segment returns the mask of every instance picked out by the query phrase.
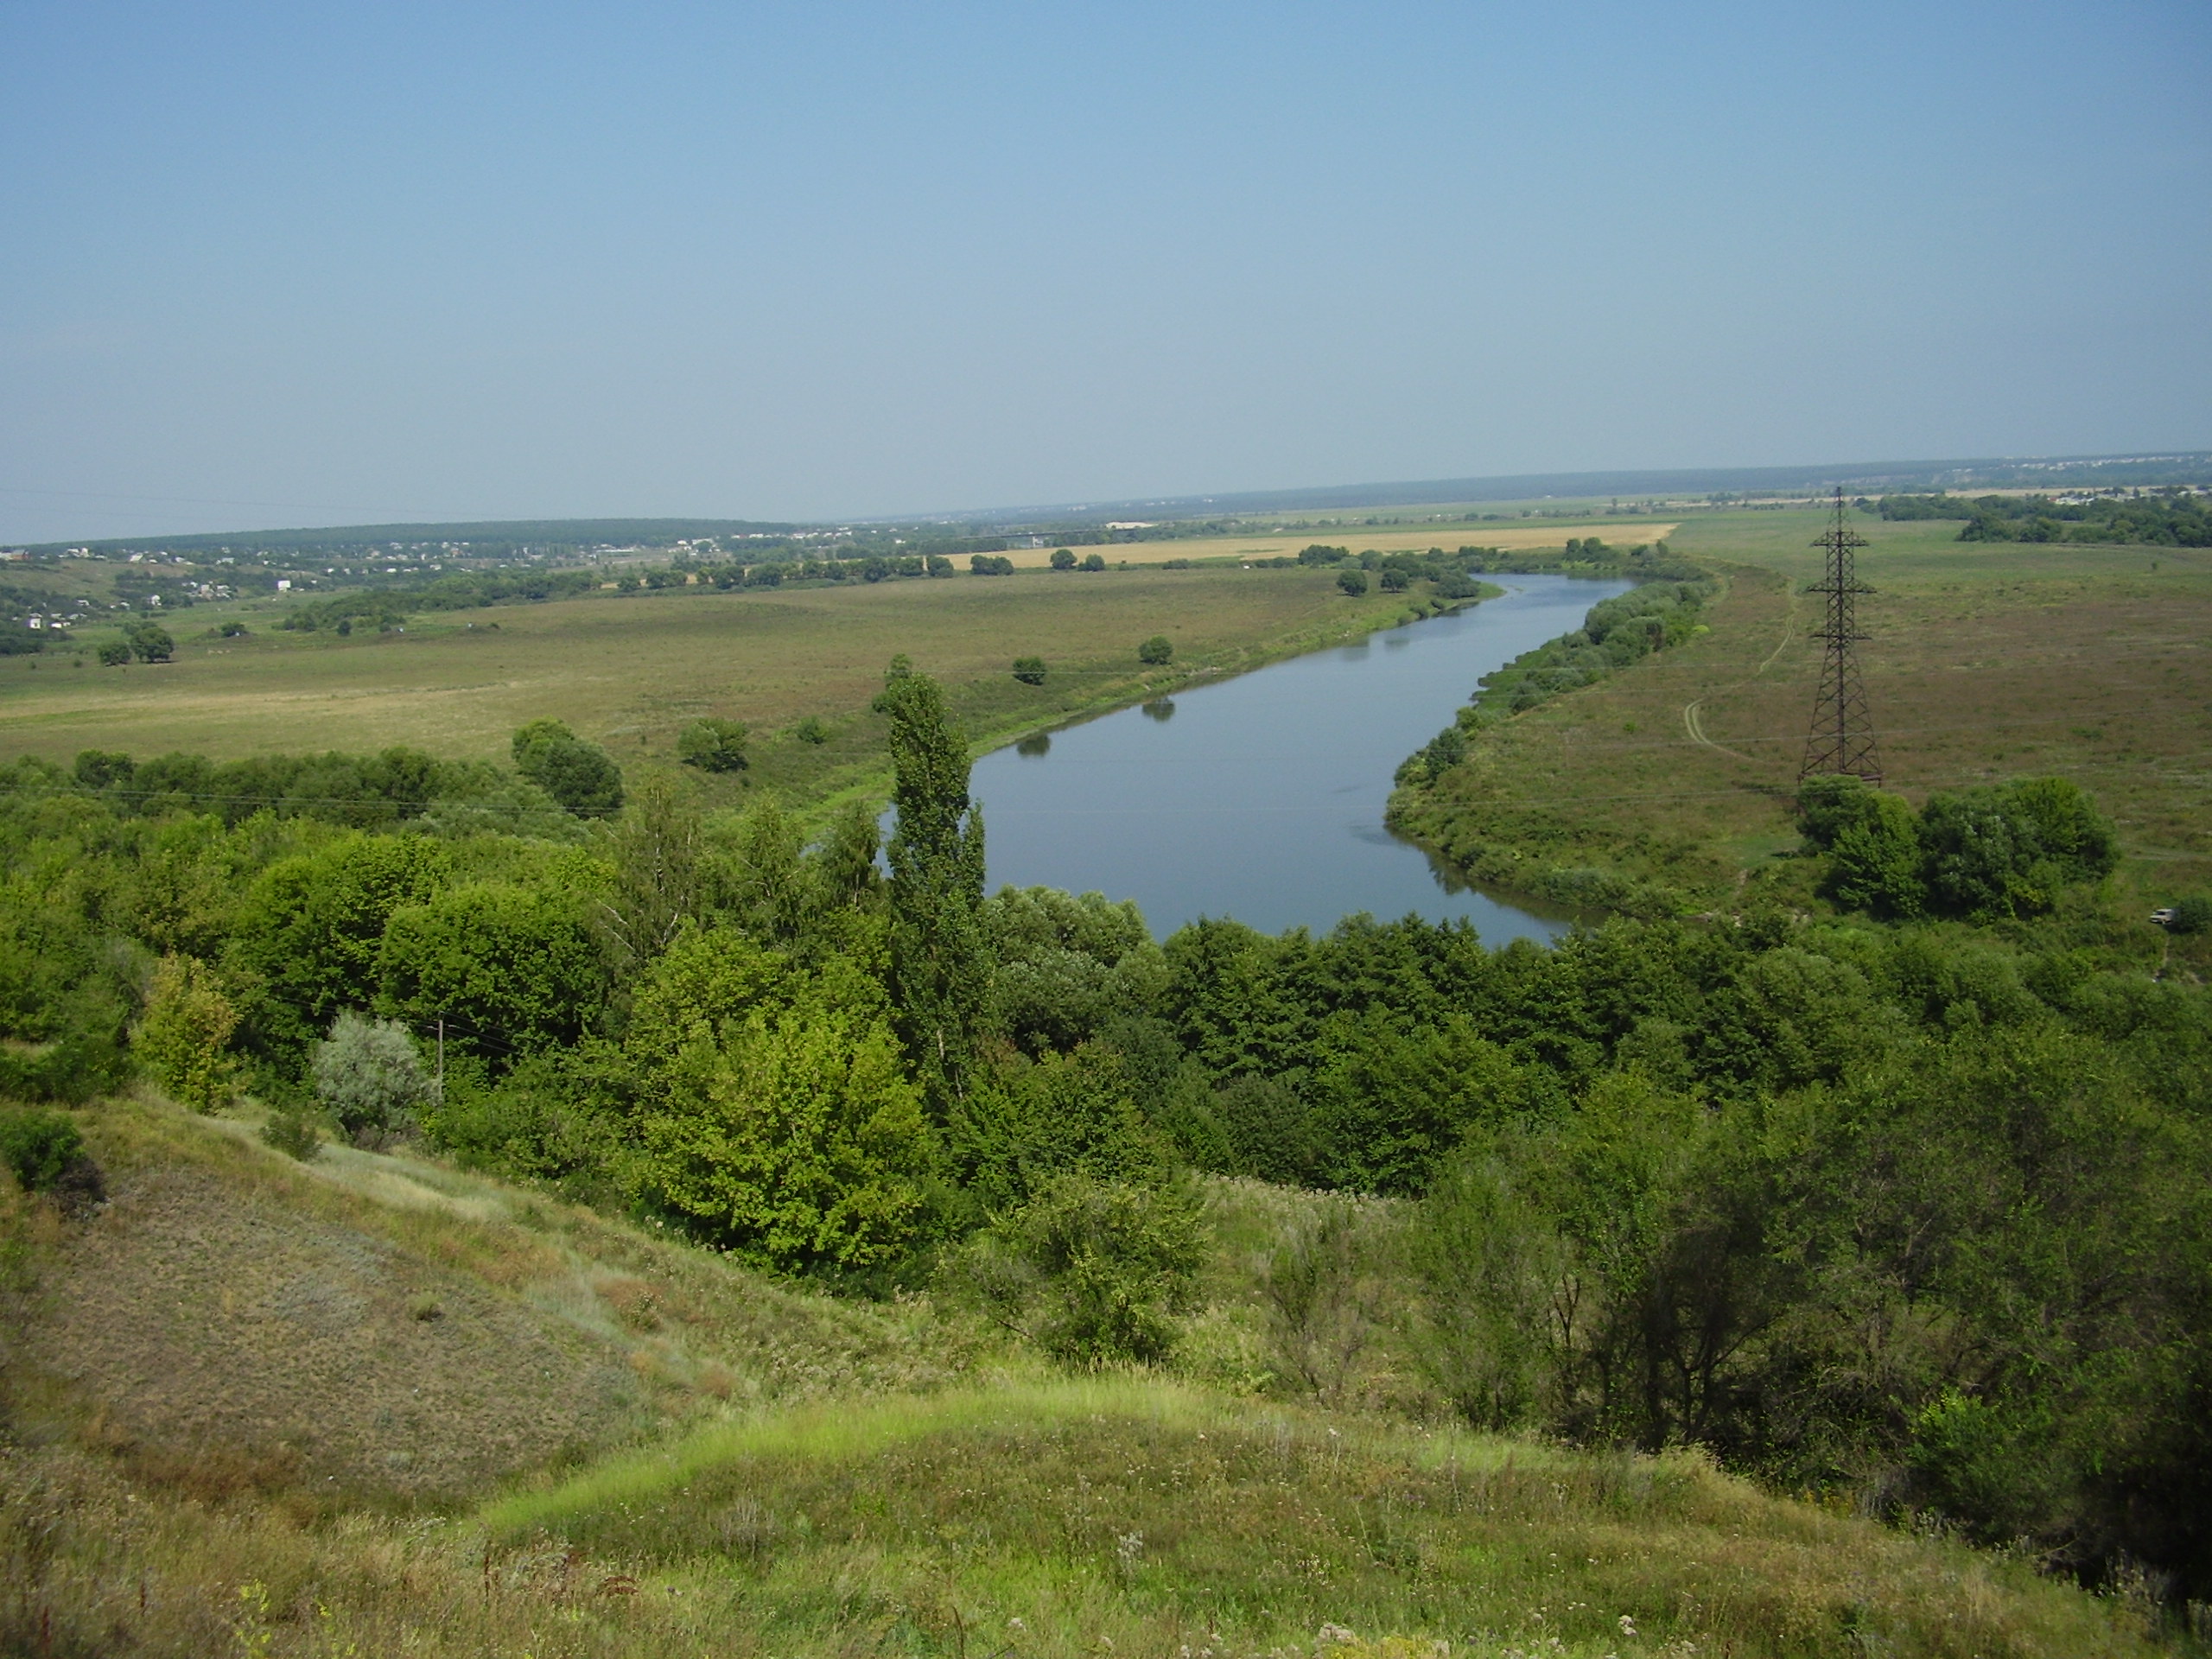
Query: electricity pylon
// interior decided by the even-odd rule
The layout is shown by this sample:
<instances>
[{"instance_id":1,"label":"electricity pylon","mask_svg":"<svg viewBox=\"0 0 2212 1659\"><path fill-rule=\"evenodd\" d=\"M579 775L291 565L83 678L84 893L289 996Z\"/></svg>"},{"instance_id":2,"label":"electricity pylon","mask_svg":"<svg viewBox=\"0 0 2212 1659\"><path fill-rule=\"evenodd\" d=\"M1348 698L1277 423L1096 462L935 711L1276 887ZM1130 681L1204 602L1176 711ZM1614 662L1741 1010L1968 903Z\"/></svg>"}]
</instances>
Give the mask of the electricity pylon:
<instances>
[{"instance_id":1,"label":"electricity pylon","mask_svg":"<svg viewBox=\"0 0 2212 1659\"><path fill-rule=\"evenodd\" d=\"M1870 637L1858 630L1855 615L1857 597L1874 591L1856 578L1854 550L1869 543L1847 526L1847 509L1840 486L1835 491L1833 524L1813 544L1827 550L1826 578L1809 590L1827 596L1825 623L1812 636L1826 643L1823 668L1799 779L1819 775L1852 775L1878 786L1883 776L1872 720L1855 651L1856 644Z\"/></svg>"}]
</instances>

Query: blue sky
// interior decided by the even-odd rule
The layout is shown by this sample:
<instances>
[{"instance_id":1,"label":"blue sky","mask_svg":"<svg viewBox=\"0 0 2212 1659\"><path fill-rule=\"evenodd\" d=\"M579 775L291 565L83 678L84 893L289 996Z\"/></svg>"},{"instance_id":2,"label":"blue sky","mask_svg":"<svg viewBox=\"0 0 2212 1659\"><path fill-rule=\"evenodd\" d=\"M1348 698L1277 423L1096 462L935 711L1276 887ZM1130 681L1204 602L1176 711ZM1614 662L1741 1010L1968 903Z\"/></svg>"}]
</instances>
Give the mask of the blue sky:
<instances>
[{"instance_id":1,"label":"blue sky","mask_svg":"<svg viewBox=\"0 0 2212 1659\"><path fill-rule=\"evenodd\" d=\"M805 518L1491 473L2212 447L2212 8L2199 3L1295 4L313 5L36 3L0 3L0 540L394 518L668 513Z\"/></svg>"}]
</instances>

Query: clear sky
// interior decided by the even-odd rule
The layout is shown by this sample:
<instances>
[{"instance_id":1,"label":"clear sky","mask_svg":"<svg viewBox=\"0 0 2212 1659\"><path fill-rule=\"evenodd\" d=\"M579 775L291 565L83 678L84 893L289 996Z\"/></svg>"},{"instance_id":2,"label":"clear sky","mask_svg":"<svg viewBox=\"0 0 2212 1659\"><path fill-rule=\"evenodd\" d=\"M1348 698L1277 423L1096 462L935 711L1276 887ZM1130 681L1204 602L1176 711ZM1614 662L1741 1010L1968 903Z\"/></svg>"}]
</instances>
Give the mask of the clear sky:
<instances>
[{"instance_id":1,"label":"clear sky","mask_svg":"<svg viewBox=\"0 0 2212 1659\"><path fill-rule=\"evenodd\" d=\"M0 541L399 518L642 514L810 518L1511 472L2212 447L2212 7L2199 0L1731 4L1103 3L344 4L0 0Z\"/></svg>"}]
</instances>

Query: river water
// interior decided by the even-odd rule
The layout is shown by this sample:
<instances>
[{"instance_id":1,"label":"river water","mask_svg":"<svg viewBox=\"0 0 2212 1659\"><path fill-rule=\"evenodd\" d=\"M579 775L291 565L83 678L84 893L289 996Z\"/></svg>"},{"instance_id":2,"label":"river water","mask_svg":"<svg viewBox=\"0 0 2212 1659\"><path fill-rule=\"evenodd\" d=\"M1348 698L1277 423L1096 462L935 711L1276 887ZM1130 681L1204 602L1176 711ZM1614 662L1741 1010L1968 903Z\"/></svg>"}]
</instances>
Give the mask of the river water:
<instances>
[{"instance_id":1,"label":"river water","mask_svg":"<svg viewBox=\"0 0 2212 1659\"><path fill-rule=\"evenodd\" d=\"M1549 941L1566 931L1567 919L1468 889L1437 868L1424 851L1387 830L1382 817L1396 766L1447 724L1484 673L1579 626L1588 607L1630 584L1544 575L1497 577L1508 595L1078 724L987 754L974 766L971 791L985 810L989 887L1040 885L1135 900L1158 937L1201 916L1230 917L1271 934L1296 925L1324 932L1349 913L1469 919L1493 948L1516 937Z\"/></svg>"}]
</instances>

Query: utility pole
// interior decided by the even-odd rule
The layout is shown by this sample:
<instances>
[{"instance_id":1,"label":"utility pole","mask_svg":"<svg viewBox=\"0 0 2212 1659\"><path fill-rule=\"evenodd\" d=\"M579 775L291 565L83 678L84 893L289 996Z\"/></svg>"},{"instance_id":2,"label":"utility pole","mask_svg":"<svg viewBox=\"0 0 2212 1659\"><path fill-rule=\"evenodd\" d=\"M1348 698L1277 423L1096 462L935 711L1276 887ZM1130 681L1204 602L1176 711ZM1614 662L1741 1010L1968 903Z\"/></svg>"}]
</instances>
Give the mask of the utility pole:
<instances>
[{"instance_id":1,"label":"utility pole","mask_svg":"<svg viewBox=\"0 0 2212 1659\"><path fill-rule=\"evenodd\" d=\"M1854 645L1870 637L1858 630L1855 615L1856 598L1874 591L1856 578L1854 552L1869 543L1848 527L1847 505L1840 486L1834 490L1833 523L1813 544L1827 551L1825 577L1809 591L1827 596L1826 618L1812 636L1825 642L1824 663L1799 779L1820 775L1850 775L1878 787L1883 777L1872 720Z\"/></svg>"}]
</instances>

